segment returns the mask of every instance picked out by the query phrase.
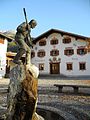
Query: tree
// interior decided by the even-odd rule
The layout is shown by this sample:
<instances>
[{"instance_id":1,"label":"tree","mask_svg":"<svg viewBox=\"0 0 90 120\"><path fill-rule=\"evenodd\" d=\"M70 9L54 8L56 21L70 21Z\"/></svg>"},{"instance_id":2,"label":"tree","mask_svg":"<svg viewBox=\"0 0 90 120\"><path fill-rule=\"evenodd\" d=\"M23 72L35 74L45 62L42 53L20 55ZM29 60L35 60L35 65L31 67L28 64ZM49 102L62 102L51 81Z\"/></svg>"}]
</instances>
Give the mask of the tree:
<instances>
[{"instance_id":1,"label":"tree","mask_svg":"<svg viewBox=\"0 0 90 120\"><path fill-rule=\"evenodd\" d=\"M17 52L19 47L18 46L15 41L11 41L13 42L8 42L7 52L8 51L9 53L9 51L13 52Z\"/></svg>"}]
</instances>

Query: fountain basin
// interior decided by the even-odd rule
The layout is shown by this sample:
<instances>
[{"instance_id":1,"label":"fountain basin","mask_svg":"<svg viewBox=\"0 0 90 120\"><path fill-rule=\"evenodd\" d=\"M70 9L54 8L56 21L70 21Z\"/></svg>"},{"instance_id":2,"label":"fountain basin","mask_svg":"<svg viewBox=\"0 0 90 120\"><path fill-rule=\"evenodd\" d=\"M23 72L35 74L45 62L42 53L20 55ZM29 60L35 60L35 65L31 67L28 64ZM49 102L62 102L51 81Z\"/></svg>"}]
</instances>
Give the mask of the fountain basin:
<instances>
[{"instance_id":1,"label":"fountain basin","mask_svg":"<svg viewBox=\"0 0 90 120\"><path fill-rule=\"evenodd\" d=\"M66 120L64 117L63 113L59 113L61 112L57 109L49 106L38 105L36 111L36 112L46 120Z\"/></svg>"}]
</instances>

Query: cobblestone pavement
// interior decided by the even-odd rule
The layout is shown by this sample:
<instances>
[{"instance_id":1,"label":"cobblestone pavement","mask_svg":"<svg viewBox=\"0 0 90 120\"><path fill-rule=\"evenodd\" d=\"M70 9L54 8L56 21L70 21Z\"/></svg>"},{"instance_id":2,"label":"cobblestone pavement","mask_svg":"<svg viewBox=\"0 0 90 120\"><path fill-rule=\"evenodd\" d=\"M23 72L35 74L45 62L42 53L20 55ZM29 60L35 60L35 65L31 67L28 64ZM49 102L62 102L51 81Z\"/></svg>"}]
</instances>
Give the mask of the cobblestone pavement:
<instances>
[{"instance_id":1,"label":"cobblestone pavement","mask_svg":"<svg viewBox=\"0 0 90 120\"><path fill-rule=\"evenodd\" d=\"M64 113L65 120L90 120L90 88L85 88L79 89L79 93L75 94L73 91L73 89L68 87L63 89L63 92L62 93L58 93L57 88L52 85L57 84L61 84L59 83L68 84L77 84L90 85L90 80L47 80L41 79L43 80L39 80L38 99L38 105L50 106L51 107L56 108L63 113Z\"/></svg>"},{"instance_id":2,"label":"cobblestone pavement","mask_svg":"<svg viewBox=\"0 0 90 120\"><path fill-rule=\"evenodd\" d=\"M54 86L53 85L57 83L58 84L62 83L67 84L79 84L90 85L90 80L60 80L54 79L56 80L52 79L54 80L46 79L48 80L44 79L39 79L38 82L38 105L50 107L53 109L55 108L61 113L63 114L61 114L65 119L66 120L90 120L90 88L85 88L79 89L79 93L76 94L74 93L72 88L64 88L62 93L58 93L57 88ZM5 113L6 107L6 102L7 94L5 93L0 93L0 113L1 115L4 111ZM4 79L2 80L1 78L0 83L0 88L8 87L9 79Z\"/></svg>"}]
</instances>

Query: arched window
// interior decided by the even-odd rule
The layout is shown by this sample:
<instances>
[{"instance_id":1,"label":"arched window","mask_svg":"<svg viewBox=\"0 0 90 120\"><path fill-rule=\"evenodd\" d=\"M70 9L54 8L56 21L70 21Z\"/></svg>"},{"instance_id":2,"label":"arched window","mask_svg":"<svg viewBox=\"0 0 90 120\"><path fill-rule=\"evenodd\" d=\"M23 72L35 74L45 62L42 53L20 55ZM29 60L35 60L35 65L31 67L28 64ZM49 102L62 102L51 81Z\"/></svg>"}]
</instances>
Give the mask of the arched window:
<instances>
[{"instance_id":1,"label":"arched window","mask_svg":"<svg viewBox=\"0 0 90 120\"><path fill-rule=\"evenodd\" d=\"M54 48L51 52L50 50L50 55L53 56L58 56L59 54L59 50L55 49Z\"/></svg>"},{"instance_id":2,"label":"arched window","mask_svg":"<svg viewBox=\"0 0 90 120\"><path fill-rule=\"evenodd\" d=\"M50 42L51 46L52 45L58 44L58 39L57 38L53 38Z\"/></svg>"},{"instance_id":3,"label":"arched window","mask_svg":"<svg viewBox=\"0 0 90 120\"><path fill-rule=\"evenodd\" d=\"M68 49L64 50L64 55L65 55L69 56L74 54L74 50L72 49Z\"/></svg>"},{"instance_id":4,"label":"arched window","mask_svg":"<svg viewBox=\"0 0 90 120\"><path fill-rule=\"evenodd\" d=\"M77 51L78 56L79 55L83 55L87 54L87 49L85 48L78 48Z\"/></svg>"},{"instance_id":5,"label":"arched window","mask_svg":"<svg viewBox=\"0 0 90 120\"><path fill-rule=\"evenodd\" d=\"M39 50L37 54L38 57L44 57L45 55L45 51L43 50Z\"/></svg>"},{"instance_id":6,"label":"arched window","mask_svg":"<svg viewBox=\"0 0 90 120\"><path fill-rule=\"evenodd\" d=\"M71 38L69 37L64 37L63 39L63 43L66 44L70 43L71 42Z\"/></svg>"},{"instance_id":7,"label":"arched window","mask_svg":"<svg viewBox=\"0 0 90 120\"><path fill-rule=\"evenodd\" d=\"M40 46L45 46L46 44L46 38L42 38L44 39L40 40L39 45Z\"/></svg>"}]
</instances>

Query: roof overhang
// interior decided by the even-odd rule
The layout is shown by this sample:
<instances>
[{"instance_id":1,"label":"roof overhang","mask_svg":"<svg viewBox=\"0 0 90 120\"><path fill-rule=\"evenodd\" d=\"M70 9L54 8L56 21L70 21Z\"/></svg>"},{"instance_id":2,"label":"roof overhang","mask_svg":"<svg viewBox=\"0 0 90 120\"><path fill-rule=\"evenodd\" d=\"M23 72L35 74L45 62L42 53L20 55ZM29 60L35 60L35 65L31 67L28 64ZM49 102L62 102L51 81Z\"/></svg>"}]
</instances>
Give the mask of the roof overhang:
<instances>
[{"instance_id":1,"label":"roof overhang","mask_svg":"<svg viewBox=\"0 0 90 120\"><path fill-rule=\"evenodd\" d=\"M6 39L10 42L14 40L14 39L0 32L0 36L4 37L2 38L8 38Z\"/></svg>"},{"instance_id":2,"label":"roof overhang","mask_svg":"<svg viewBox=\"0 0 90 120\"><path fill-rule=\"evenodd\" d=\"M81 39L85 40L90 38L88 37L87 37L80 35L72 33L66 32L61 30L55 29L51 29L46 32L37 37L33 40L33 43L37 43L36 42L44 37L48 37L50 34L55 33L60 33L62 35L67 35L72 36L77 38L75 39Z\"/></svg>"}]
</instances>

